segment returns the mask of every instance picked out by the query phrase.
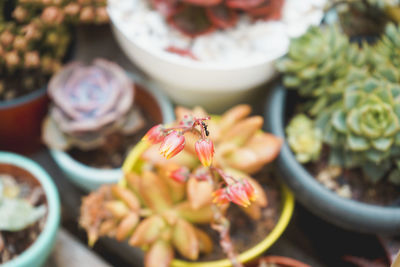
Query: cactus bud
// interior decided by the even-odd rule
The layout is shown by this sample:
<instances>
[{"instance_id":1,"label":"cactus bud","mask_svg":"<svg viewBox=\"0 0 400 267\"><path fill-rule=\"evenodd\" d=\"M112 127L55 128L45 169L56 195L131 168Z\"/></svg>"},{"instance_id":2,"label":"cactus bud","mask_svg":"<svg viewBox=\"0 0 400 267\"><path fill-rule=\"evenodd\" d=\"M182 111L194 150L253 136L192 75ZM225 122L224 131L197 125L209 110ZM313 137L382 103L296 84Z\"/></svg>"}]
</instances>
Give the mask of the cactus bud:
<instances>
[{"instance_id":1,"label":"cactus bud","mask_svg":"<svg viewBox=\"0 0 400 267\"><path fill-rule=\"evenodd\" d=\"M0 41L2 45L6 47L10 45L11 45L12 41L13 43L14 37L14 36L10 31L6 30L5 31L1 33L0 37Z\"/></svg>"},{"instance_id":2,"label":"cactus bud","mask_svg":"<svg viewBox=\"0 0 400 267\"><path fill-rule=\"evenodd\" d=\"M101 23L105 23L109 21L108 13L107 12L106 7L99 7L97 8L96 9L96 22Z\"/></svg>"},{"instance_id":3,"label":"cactus bud","mask_svg":"<svg viewBox=\"0 0 400 267\"><path fill-rule=\"evenodd\" d=\"M22 22L26 20L28 16L28 11L24 8L22 6L18 6L14 9L13 13L13 17L19 22Z\"/></svg>"},{"instance_id":4,"label":"cactus bud","mask_svg":"<svg viewBox=\"0 0 400 267\"><path fill-rule=\"evenodd\" d=\"M80 21L84 22L88 22L93 21L95 17L95 13L94 8L90 6L85 6L87 7L83 7L80 14Z\"/></svg>"},{"instance_id":5,"label":"cactus bud","mask_svg":"<svg viewBox=\"0 0 400 267\"><path fill-rule=\"evenodd\" d=\"M27 68L34 68L39 66L40 62L39 55L38 51L30 51L25 53L24 62L24 66Z\"/></svg>"},{"instance_id":6,"label":"cactus bud","mask_svg":"<svg viewBox=\"0 0 400 267\"><path fill-rule=\"evenodd\" d=\"M7 67L12 68L16 66L20 63L20 59L18 54L17 51L13 50L6 53L4 57Z\"/></svg>"},{"instance_id":7,"label":"cactus bud","mask_svg":"<svg viewBox=\"0 0 400 267\"><path fill-rule=\"evenodd\" d=\"M25 37L23 36L16 36L13 43L14 48L19 51L23 51L26 50L27 46L27 41Z\"/></svg>"},{"instance_id":8,"label":"cactus bud","mask_svg":"<svg viewBox=\"0 0 400 267\"><path fill-rule=\"evenodd\" d=\"M49 6L51 7L46 7L43 11L41 15L41 19L46 23L51 24L59 24L63 21L64 15L62 10L57 7L53 6Z\"/></svg>"},{"instance_id":9,"label":"cactus bud","mask_svg":"<svg viewBox=\"0 0 400 267\"><path fill-rule=\"evenodd\" d=\"M68 4L64 7L64 13L67 15L71 16L75 16L79 13L80 9L80 8L79 4L72 2Z\"/></svg>"}]
</instances>

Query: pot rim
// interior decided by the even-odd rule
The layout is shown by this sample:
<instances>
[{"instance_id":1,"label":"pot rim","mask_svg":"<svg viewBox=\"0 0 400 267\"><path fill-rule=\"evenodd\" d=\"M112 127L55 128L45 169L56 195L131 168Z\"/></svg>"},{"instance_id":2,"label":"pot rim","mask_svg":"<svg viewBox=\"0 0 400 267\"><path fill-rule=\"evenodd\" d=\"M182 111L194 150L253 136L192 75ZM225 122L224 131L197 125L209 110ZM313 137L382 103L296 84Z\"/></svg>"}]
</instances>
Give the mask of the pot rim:
<instances>
[{"instance_id":1,"label":"pot rim","mask_svg":"<svg viewBox=\"0 0 400 267\"><path fill-rule=\"evenodd\" d=\"M281 184L282 200L282 208L280 217L273 230L260 242L251 248L239 254L238 258L243 263L247 262L255 258L261 254L274 244L282 234L288 225L293 214L295 202L294 197L290 190L285 185ZM135 165L138 161L141 154L148 148L149 144L144 141L140 141L131 151L126 159L122 168L125 173L129 172L135 169ZM231 266L231 262L227 259L205 262L190 262L174 259L171 266L176 267L222 267ZM124 186L125 180L121 178L120 183Z\"/></svg>"},{"instance_id":2,"label":"pot rim","mask_svg":"<svg viewBox=\"0 0 400 267\"><path fill-rule=\"evenodd\" d=\"M57 163L57 164L64 165L65 169L72 170L76 173L80 173L80 176L85 176L86 180L92 182L99 182L110 183L115 182L116 179L120 179L123 175L121 168L116 168L107 170L88 166L76 160L64 151L55 149L50 149L50 153ZM128 76L132 79L134 84L142 85L146 91L151 95L158 104L161 110L163 118L163 123L168 123L173 122L175 118L172 104L168 98L158 89L156 84L150 81L130 72L127 72Z\"/></svg>"},{"instance_id":3,"label":"pot rim","mask_svg":"<svg viewBox=\"0 0 400 267\"><path fill-rule=\"evenodd\" d=\"M8 101L0 101L0 110L11 108L18 107L42 97L43 96L47 94L47 86L44 86L39 89L37 89L29 93L16 98Z\"/></svg>"},{"instance_id":4,"label":"pot rim","mask_svg":"<svg viewBox=\"0 0 400 267\"><path fill-rule=\"evenodd\" d=\"M45 226L41 233L33 244L21 254L14 259L1 266L5 267L28 266L32 264L33 259L38 258L38 255L45 253L43 250L48 248L47 246L52 243L52 239L54 239L60 223L60 201L57 189L53 181L47 172L37 163L32 160L20 155L8 152L4 152L0 151L0 163L10 164L30 172L41 185L44 190L47 199L48 207L48 213Z\"/></svg>"},{"instance_id":5,"label":"pot rim","mask_svg":"<svg viewBox=\"0 0 400 267\"><path fill-rule=\"evenodd\" d=\"M185 68L200 71L240 71L244 69L252 68L261 66L265 64L272 64L272 62L287 53L289 47L283 50L278 53L268 53L264 57L254 60L241 62L241 61L225 64L227 63L215 62L206 62L190 60L167 53L160 49L152 49L149 47L136 41L136 39L126 35L120 28L113 15L113 12L110 12L110 8L111 7L107 6L107 10L111 21L112 27L120 33L127 40L138 48L142 50L142 51L155 57L159 60ZM312 23L308 23L308 27L312 25ZM320 21L322 21L323 16L321 15Z\"/></svg>"},{"instance_id":6,"label":"pot rim","mask_svg":"<svg viewBox=\"0 0 400 267\"><path fill-rule=\"evenodd\" d=\"M313 205L321 210L311 209L311 211L331 222L345 228L361 232L371 232L394 233L400 231L400 207L381 206L360 202L352 199L348 199L341 197L321 184L296 160L294 155L286 141L284 126L285 104L286 103L287 91L282 85L277 85L270 93L265 110L265 115L268 127L271 132L285 140L277 160L280 169L283 173L286 181L298 198L304 205L309 207Z\"/></svg>"}]
</instances>

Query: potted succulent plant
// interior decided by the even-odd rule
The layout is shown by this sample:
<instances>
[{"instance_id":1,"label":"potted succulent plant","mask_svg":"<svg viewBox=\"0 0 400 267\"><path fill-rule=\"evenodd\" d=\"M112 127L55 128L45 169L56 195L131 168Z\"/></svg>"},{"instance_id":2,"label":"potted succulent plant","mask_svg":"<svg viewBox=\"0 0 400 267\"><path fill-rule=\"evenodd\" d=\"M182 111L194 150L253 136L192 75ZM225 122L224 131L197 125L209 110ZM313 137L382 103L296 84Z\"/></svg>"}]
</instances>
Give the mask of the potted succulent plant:
<instances>
[{"instance_id":1,"label":"potted succulent plant","mask_svg":"<svg viewBox=\"0 0 400 267\"><path fill-rule=\"evenodd\" d=\"M98 1L94 4L90 3L81 4L72 0L54 2L56 1L10 0L3 0L0 4L0 116L0 149L13 150L24 152L30 152L40 144L40 129L41 121L46 113L48 99L46 95L46 84L51 75L60 69L63 60L66 60L71 38L70 27L71 23L84 22L90 23L95 22L105 22L108 18L105 9L105 1ZM103 6L96 9L96 5Z\"/></svg>"},{"instance_id":2,"label":"potted succulent plant","mask_svg":"<svg viewBox=\"0 0 400 267\"><path fill-rule=\"evenodd\" d=\"M272 135L260 131L262 120L260 116L247 117L250 112L250 106L240 105L229 110L220 117L211 118L200 108L190 110L177 108L177 122L167 125L156 125L146 134L143 141L134 148L125 161L123 168L125 176L119 184L104 186L83 199L81 210L80 225L87 231L89 245L93 245L100 236L113 237L120 241L128 240L129 245L146 249L144 260L146 266L235 266L239 266L263 252L280 236L289 221L293 208L293 199L288 191L280 186L262 166L274 159L279 152L281 140ZM219 242L221 248L213 248L213 244Z\"/></svg>"},{"instance_id":3,"label":"potted succulent plant","mask_svg":"<svg viewBox=\"0 0 400 267\"><path fill-rule=\"evenodd\" d=\"M60 219L60 204L57 189L49 176L42 168L32 161L24 157L12 153L0 152L0 264L5 267L35 266L36 267L42 266L46 259L50 253L55 241Z\"/></svg>"},{"instance_id":4,"label":"potted succulent plant","mask_svg":"<svg viewBox=\"0 0 400 267\"><path fill-rule=\"evenodd\" d=\"M365 43L360 47L349 42L349 38L334 26L323 28L312 28L304 35L292 41L288 55L278 62L278 68L284 73L283 82L287 88L296 88L297 92L287 93L283 87L276 87L272 94L265 113L269 129L278 136L287 137L287 141L278 160L279 169L302 203L318 215L340 226L359 231L396 233L400 228L400 210L397 206L400 174L398 167L399 123L399 97L398 50L400 30L392 24L388 24L384 33L378 41L372 45Z\"/></svg>"},{"instance_id":5,"label":"potted succulent plant","mask_svg":"<svg viewBox=\"0 0 400 267\"><path fill-rule=\"evenodd\" d=\"M202 0L176 0L170 1L148 0L110 0L108 4L108 10L115 35L124 52L140 67L159 83L174 101L182 105L190 106L201 105L213 112L220 112L242 101L244 96L248 97L252 89L272 78L275 73L273 65L273 61L283 55L287 50L290 36L296 36L304 32L310 24L319 24L323 14L322 10L325 0L318 1L276 0L258 0L254 1L234 0L218 0L214 1Z\"/></svg>"},{"instance_id":6,"label":"potted succulent plant","mask_svg":"<svg viewBox=\"0 0 400 267\"><path fill-rule=\"evenodd\" d=\"M51 154L62 170L78 185L87 190L92 190L104 183L116 183L121 177L121 167L126 152L135 145L149 128L151 124L172 121L173 117L172 107L166 98L153 90L143 87L138 79L131 79L125 71L115 63L102 59L96 59L91 65L75 62L68 64L51 79L48 88L49 95L53 102L48 115L43 124L43 140L51 149Z\"/></svg>"}]
</instances>

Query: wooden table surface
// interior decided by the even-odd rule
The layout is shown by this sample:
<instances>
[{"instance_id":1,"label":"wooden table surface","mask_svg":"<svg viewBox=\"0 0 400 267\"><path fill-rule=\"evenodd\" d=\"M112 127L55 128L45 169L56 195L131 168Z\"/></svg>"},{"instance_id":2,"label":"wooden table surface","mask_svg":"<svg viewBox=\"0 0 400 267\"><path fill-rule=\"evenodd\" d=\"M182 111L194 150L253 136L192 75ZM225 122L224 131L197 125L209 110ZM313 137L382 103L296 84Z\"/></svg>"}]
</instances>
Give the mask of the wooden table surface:
<instances>
[{"instance_id":1,"label":"wooden table surface","mask_svg":"<svg viewBox=\"0 0 400 267\"><path fill-rule=\"evenodd\" d=\"M379 248L375 236L352 233L335 227L314 216L297 203L292 221L280 239L268 250L267 254L288 256L296 258L316 267L323 266L347 266L340 259L345 255L351 254L368 257L379 256L384 252ZM86 237L84 232L78 228L77 221L81 197L86 194L77 187L69 182L50 156L46 148L42 147L39 151L29 156L45 168L54 180L59 190L62 204L62 230L59 235L58 241L46 267L115 266L119 267L130 266L142 266L141 262L131 255L136 254L141 255L137 249L133 254L125 248L121 248L107 240L102 240L92 249L88 249L86 245ZM126 69L139 75L143 75L125 56L116 43L108 26L95 27L91 26L78 29L74 57L76 59L87 61L97 57L103 57L117 62ZM269 85L265 85L259 89L251 103L257 113L262 114L262 106Z\"/></svg>"}]
</instances>

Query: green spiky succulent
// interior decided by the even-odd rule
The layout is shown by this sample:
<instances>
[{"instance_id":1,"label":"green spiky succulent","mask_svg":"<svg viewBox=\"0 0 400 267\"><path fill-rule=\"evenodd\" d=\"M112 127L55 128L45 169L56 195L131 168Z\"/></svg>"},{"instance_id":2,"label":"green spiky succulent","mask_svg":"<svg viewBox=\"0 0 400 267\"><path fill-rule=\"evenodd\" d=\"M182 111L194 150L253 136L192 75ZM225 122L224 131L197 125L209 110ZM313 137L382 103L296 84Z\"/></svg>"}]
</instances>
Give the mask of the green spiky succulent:
<instances>
[{"instance_id":1,"label":"green spiky succulent","mask_svg":"<svg viewBox=\"0 0 400 267\"><path fill-rule=\"evenodd\" d=\"M313 121L304 114L298 114L293 118L289 124L286 129L287 137L289 145L296 155L296 159L301 163L305 163L316 160L319 156L322 148L322 133L319 128L316 128Z\"/></svg>"}]
</instances>

